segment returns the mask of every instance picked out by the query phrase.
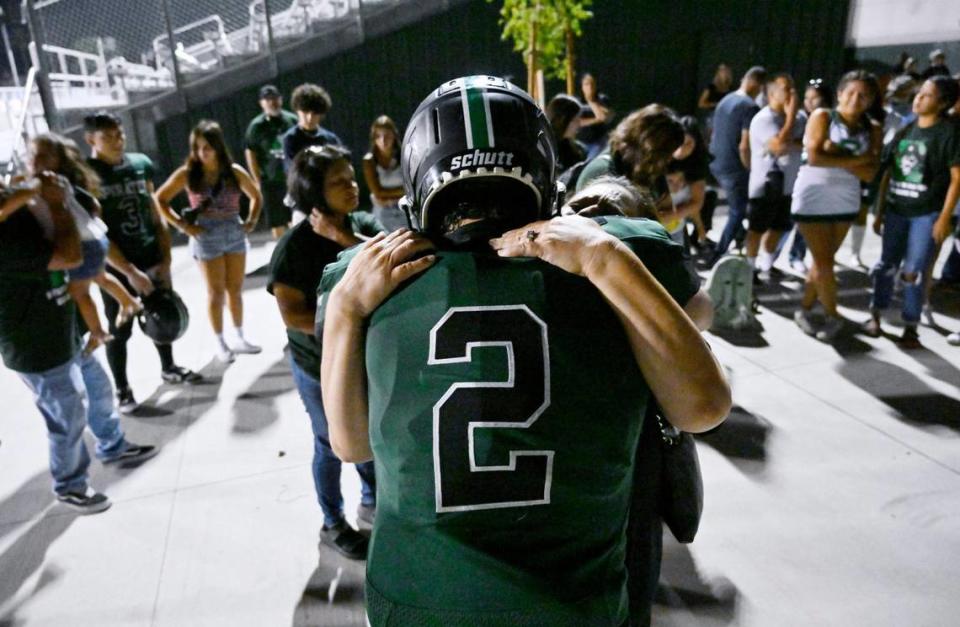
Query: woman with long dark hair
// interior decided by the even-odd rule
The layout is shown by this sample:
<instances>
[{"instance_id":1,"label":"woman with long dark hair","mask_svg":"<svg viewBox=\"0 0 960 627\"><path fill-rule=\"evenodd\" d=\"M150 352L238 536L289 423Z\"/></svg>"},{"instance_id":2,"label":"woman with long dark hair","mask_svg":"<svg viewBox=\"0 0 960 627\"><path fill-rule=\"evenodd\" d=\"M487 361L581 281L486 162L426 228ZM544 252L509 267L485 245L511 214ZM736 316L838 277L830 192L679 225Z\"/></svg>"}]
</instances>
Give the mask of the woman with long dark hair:
<instances>
[{"instance_id":1,"label":"woman with long dark hair","mask_svg":"<svg viewBox=\"0 0 960 627\"><path fill-rule=\"evenodd\" d=\"M671 161L667 168L667 178L674 206L675 216L683 229L684 220L689 219L695 226L694 236L690 241L696 249L707 243L707 224L712 218L712 208L716 201L715 197L708 200L706 185L706 180L709 173L709 163L712 158L708 151L699 123L694 116L684 116L679 120L684 130L684 142L673 154ZM708 216L701 215L704 209L708 209Z\"/></svg>"},{"instance_id":2,"label":"woman with long dark hair","mask_svg":"<svg viewBox=\"0 0 960 627\"><path fill-rule=\"evenodd\" d=\"M792 198L791 213L813 256L813 262L807 276L801 306L795 314L795 320L802 331L830 343L843 327L843 321L837 310L836 292L837 286L833 268L835 255L852 223L859 213L861 194L860 181L871 181L877 171L883 128L866 115L877 93L877 82L873 75L860 69L843 75L837 90L837 105L836 109L820 108L814 111L806 126L803 155ZM823 307L827 319L820 329L816 327L811 315L813 306L818 300Z\"/></svg>"},{"instance_id":3,"label":"woman with long dark hair","mask_svg":"<svg viewBox=\"0 0 960 627\"><path fill-rule=\"evenodd\" d=\"M578 100L565 94L558 94L551 99L546 108L546 113L552 129L557 148L558 159L557 164L557 170L560 174L574 165L586 159L587 150L585 146L575 138L580 127L581 106Z\"/></svg>"},{"instance_id":4,"label":"woman with long dark hair","mask_svg":"<svg viewBox=\"0 0 960 627\"><path fill-rule=\"evenodd\" d=\"M217 122L202 119L190 133L190 152L185 161L155 193L155 198L166 221L191 238L191 249L201 268L207 288L207 310L210 323L217 340L217 357L224 363L233 362L236 353L258 354L262 348L247 341L242 331L243 319L242 287L244 279L247 244L246 235L256 226L261 206L261 195L255 182L241 166L234 163L225 142L221 128ZM223 337L223 308L226 301L235 329L236 339L229 346ZM170 201L185 189L189 205L178 213L171 208ZM240 216L240 194L246 195L250 201L248 218L244 222Z\"/></svg>"},{"instance_id":5,"label":"woman with long dark hair","mask_svg":"<svg viewBox=\"0 0 960 627\"><path fill-rule=\"evenodd\" d=\"M394 231L407 225L406 217L399 207L399 199L404 195L400 167L400 135L396 125L389 116L381 115L373 123L370 130L370 150L363 158L363 172L365 181L369 190L374 215L387 231Z\"/></svg>"}]
</instances>

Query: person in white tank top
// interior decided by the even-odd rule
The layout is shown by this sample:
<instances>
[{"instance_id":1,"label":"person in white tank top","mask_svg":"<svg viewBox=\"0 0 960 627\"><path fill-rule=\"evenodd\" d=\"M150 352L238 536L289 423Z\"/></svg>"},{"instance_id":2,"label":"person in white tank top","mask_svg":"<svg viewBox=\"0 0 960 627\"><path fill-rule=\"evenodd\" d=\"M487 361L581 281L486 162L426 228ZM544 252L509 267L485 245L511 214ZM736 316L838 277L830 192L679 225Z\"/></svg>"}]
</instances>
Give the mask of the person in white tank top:
<instances>
[{"instance_id":1,"label":"person in white tank top","mask_svg":"<svg viewBox=\"0 0 960 627\"><path fill-rule=\"evenodd\" d=\"M795 314L795 321L804 332L829 343L843 327L844 321L837 312L836 281L833 269L835 255L860 207L860 181L871 181L877 171L883 129L864 115L879 91L876 78L868 72L856 70L843 75L838 87L836 109L815 109L806 125L803 159L793 191L791 213L813 256L813 263L807 275L801 307ZM826 322L818 328L811 317L812 308L819 300L826 315Z\"/></svg>"},{"instance_id":2,"label":"person in white tank top","mask_svg":"<svg viewBox=\"0 0 960 627\"><path fill-rule=\"evenodd\" d=\"M399 161L400 153L400 145L398 129L392 119L385 115L380 115L373 123L370 130L370 149L363 159L363 171L365 182L371 193L370 198L374 215L388 233L407 226L406 216L399 206L399 200L404 195Z\"/></svg>"}]
</instances>

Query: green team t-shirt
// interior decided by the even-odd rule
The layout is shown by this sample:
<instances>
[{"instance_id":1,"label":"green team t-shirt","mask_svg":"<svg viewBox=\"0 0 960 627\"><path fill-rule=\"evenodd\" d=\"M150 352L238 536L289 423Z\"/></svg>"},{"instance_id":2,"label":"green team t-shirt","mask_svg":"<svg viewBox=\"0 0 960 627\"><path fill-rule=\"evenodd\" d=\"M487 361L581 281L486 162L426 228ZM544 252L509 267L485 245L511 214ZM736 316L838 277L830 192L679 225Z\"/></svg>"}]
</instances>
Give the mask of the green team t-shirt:
<instances>
[{"instance_id":1,"label":"green team t-shirt","mask_svg":"<svg viewBox=\"0 0 960 627\"><path fill-rule=\"evenodd\" d=\"M75 305L68 295L63 272L51 272L46 270L53 253L53 246L44 236L43 229L28 209L21 209L0 224L0 353L6 366L12 370L25 373L42 372L63 364L75 356L80 343Z\"/></svg>"},{"instance_id":2,"label":"green team t-shirt","mask_svg":"<svg viewBox=\"0 0 960 627\"><path fill-rule=\"evenodd\" d=\"M278 242L271 258L267 291L273 295L274 283L282 283L300 291L306 296L308 304L316 302L314 297L325 267L336 260L343 247L336 243L315 233L308 220L304 220L284 234ZM298 365L314 378L319 379L320 365L320 353L315 337L294 329L287 328L287 334L293 358ZM384 229L371 214L364 212L354 212L348 215L353 232L370 237Z\"/></svg>"},{"instance_id":3,"label":"green team t-shirt","mask_svg":"<svg viewBox=\"0 0 960 627\"><path fill-rule=\"evenodd\" d=\"M108 237L131 263L143 270L153 267L162 261L151 197L148 190L148 183L152 183L154 176L154 165L147 156L139 153L126 153L121 164L113 165L91 157L88 162L101 178L101 192L99 200L103 210L102 220L108 225Z\"/></svg>"},{"instance_id":4,"label":"green team t-shirt","mask_svg":"<svg viewBox=\"0 0 960 627\"><path fill-rule=\"evenodd\" d=\"M245 137L245 148L254 152L261 172L261 180L263 184L285 185L285 176L283 166L283 160L284 156L281 137L288 129L297 124L297 118L295 114L282 109L278 117L270 117L263 113L254 118L249 125Z\"/></svg>"},{"instance_id":5,"label":"green team t-shirt","mask_svg":"<svg viewBox=\"0 0 960 627\"><path fill-rule=\"evenodd\" d=\"M950 167L960 166L960 125L951 120L942 120L930 127L920 129L914 121L897 134L886 149L885 164L891 168L887 199L889 210L902 216L913 217L942 211L950 181Z\"/></svg>"},{"instance_id":6,"label":"green team t-shirt","mask_svg":"<svg viewBox=\"0 0 960 627\"><path fill-rule=\"evenodd\" d=\"M625 533L636 447L649 393L620 322L592 283L533 258L508 259L465 252L439 252L437 264L393 294L370 318L366 338L370 438L377 466L378 512L368 557L367 580L368 617L373 624L432 625L619 625L627 620ZM657 222L608 217L603 227L627 242L678 302L685 303L697 289L682 267L681 249ZM322 323L324 296L338 282L354 252L349 251L326 269L319 291L318 323Z\"/></svg>"}]
</instances>

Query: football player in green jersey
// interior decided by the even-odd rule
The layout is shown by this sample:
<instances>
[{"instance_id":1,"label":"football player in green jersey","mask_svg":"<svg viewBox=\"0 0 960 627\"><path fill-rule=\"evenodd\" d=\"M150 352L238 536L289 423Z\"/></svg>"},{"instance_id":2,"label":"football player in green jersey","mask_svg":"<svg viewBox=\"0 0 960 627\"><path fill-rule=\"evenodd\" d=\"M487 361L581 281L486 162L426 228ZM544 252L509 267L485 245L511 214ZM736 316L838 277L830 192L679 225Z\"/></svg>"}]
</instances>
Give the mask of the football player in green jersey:
<instances>
[{"instance_id":1,"label":"football player in green jersey","mask_svg":"<svg viewBox=\"0 0 960 627\"><path fill-rule=\"evenodd\" d=\"M333 449L346 461L376 460L378 476L378 511L368 556L366 595L370 625L624 625L629 621L624 560L626 523L641 419L651 390L677 428L695 432L715 427L730 410L730 393L721 369L680 304L697 292L683 267L680 249L657 222L609 216L603 226L585 216L554 217L561 194L555 180L555 149L546 118L531 98L514 86L495 77L469 77L446 82L421 103L407 127L402 158L407 214L417 233L404 230L377 236L327 267L319 289L317 337L322 337L322 387Z\"/></svg>"},{"instance_id":2,"label":"football player in green jersey","mask_svg":"<svg viewBox=\"0 0 960 627\"><path fill-rule=\"evenodd\" d=\"M151 161L145 154L125 152L125 135L120 119L109 112L98 112L84 118L85 138L92 150L88 163L101 179L99 200L103 210L102 218L108 226L109 249L108 255L109 270L130 292L148 296L156 286L171 287L171 242L169 233L152 198L154 169ZM120 304L104 292L103 299L109 325L109 332L115 339L106 346L107 358L116 385L119 409L124 413L134 412L138 406L128 382L126 371L127 354L126 345L132 333L133 322L131 318L118 327L115 323ZM161 363L161 378L168 383L194 382L202 379L200 375L176 364L170 344L155 344Z\"/></svg>"}]
</instances>

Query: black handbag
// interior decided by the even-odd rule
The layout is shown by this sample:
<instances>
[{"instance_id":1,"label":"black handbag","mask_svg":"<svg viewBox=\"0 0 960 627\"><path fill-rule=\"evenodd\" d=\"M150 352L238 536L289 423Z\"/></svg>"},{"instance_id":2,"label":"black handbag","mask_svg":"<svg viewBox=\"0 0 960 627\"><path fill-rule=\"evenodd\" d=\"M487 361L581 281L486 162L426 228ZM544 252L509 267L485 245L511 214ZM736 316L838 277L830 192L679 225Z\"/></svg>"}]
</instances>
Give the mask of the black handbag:
<instances>
[{"instance_id":1,"label":"black handbag","mask_svg":"<svg viewBox=\"0 0 960 627\"><path fill-rule=\"evenodd\" d=\"M683 543L693 542L698 529L703 507L703 485L698 456L693 438L690 434L678 430L663 417L661 408L657 407L656 416L661 438L661 513L664 521L677 541Z\"/></svg>"}]
</instances>

